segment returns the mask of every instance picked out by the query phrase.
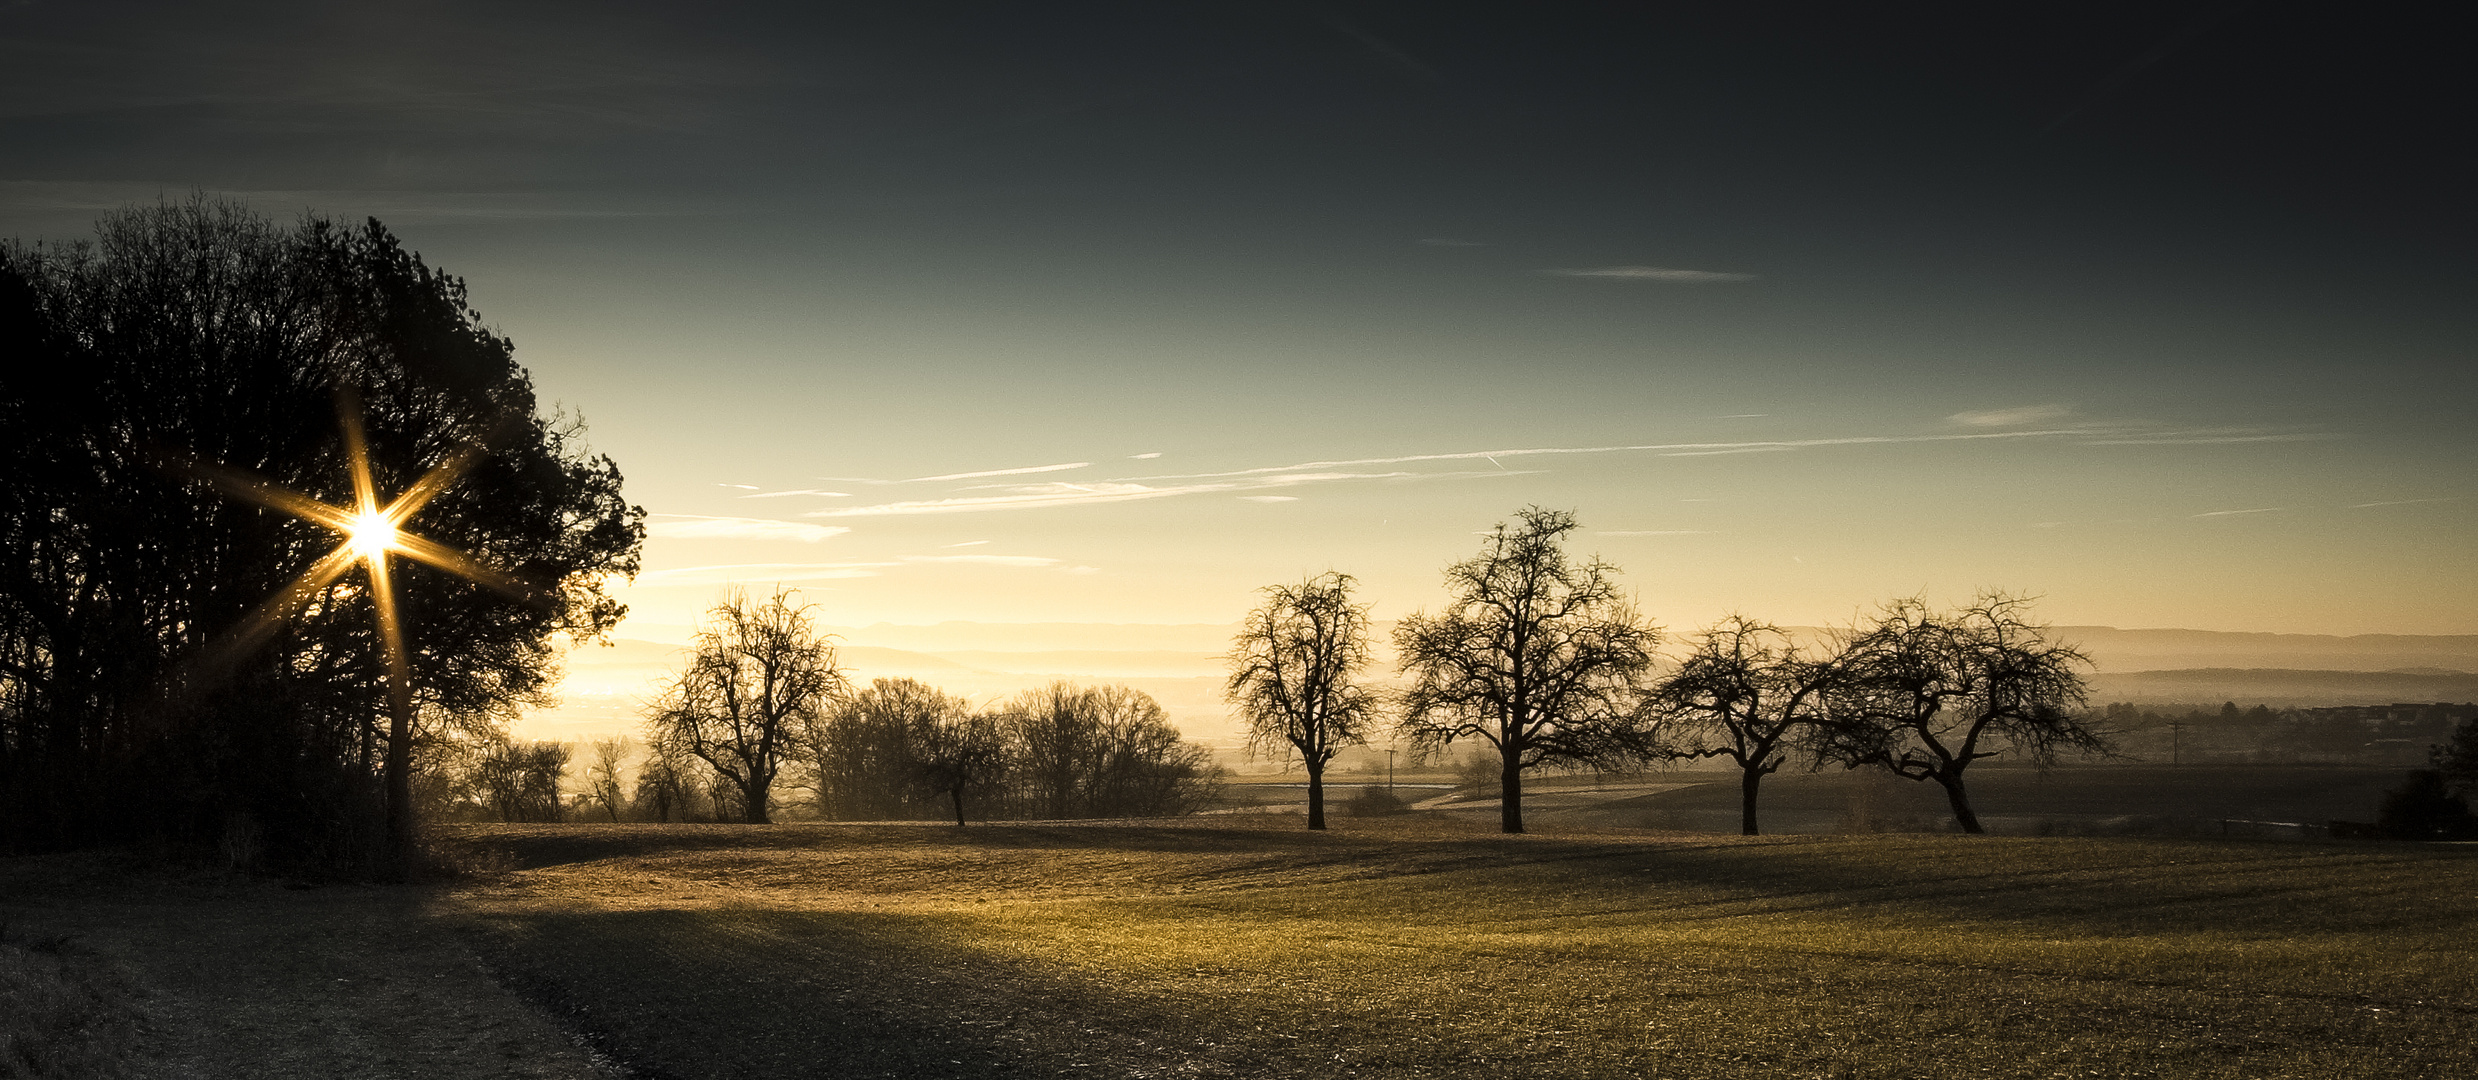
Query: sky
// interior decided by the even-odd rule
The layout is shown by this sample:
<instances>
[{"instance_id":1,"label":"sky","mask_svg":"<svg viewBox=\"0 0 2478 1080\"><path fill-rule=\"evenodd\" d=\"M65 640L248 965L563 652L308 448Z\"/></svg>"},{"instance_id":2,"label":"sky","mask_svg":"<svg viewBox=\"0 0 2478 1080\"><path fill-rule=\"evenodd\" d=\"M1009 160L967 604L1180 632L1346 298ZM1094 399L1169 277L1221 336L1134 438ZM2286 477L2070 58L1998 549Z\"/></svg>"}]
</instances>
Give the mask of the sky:
<instances>
[{"instance_id":1,"label":"sky","mask_svg":"<svg viewBox=\"0 0 2478 1080\"><path fill-rule=\"evenodd\" d=\"M2032 594L2055 623L2309 633L2478 633L2478 287L2473 72L2443 14L2299 4L1821 5L912 4L141 4L0 2L0 236L73 241L111 208L206 192L268 213L379 217L432 264L464 277L485 320L512 338L543 399L582 415L652 525L624 636L677 641L726 583L797 585L826 622L1234 623L1266 585L1344 570L1385 620L1441 603L1440 570L1527 504L1574 511L1575 549L1613 562L1650 617L1686 629L1734 612L1792 625L1840 623L1896 595L1950 602L1991 587Z\"/></svg>"}]
</instances>

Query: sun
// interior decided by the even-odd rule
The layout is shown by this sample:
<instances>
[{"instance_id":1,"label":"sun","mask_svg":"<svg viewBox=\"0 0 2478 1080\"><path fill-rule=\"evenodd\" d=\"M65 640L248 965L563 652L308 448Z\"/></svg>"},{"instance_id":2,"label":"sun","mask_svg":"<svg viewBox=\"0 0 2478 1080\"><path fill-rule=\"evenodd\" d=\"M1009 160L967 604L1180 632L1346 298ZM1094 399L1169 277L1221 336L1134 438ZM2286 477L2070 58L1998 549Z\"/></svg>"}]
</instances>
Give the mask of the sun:
<instances>
[{"instance_id":1,"label":"sun","mask_svg":"<svg viewBox=\"0 0 2478 1080\"><path fill-rule=\"evenodd\" d=\"M348 519L343 528L348 540L348 545L356 556L364 560L378 560L396 546L397 533L394 523L376 509L365 508Z\"/></svg>"}]
</instances>

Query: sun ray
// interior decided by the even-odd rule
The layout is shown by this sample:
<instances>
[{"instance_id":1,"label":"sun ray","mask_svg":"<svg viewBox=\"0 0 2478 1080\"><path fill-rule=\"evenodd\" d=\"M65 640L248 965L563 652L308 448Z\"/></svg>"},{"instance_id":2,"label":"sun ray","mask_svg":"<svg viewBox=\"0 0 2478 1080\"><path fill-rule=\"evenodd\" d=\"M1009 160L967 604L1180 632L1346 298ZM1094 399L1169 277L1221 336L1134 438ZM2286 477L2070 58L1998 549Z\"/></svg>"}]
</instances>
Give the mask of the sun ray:
<instances>
[{"instance_id":1,"label":"sun ray","mask_svg":"<svg viewBox=\"0 0 2478 1080\"><path fill-rule=\"evenodd\" d=\"M178 460L174 464L180 470L207 481L227 494L299 517L340 532L349 531L353 521L353 512L288 490L236 469L196 460Z\"/></svg>"},{"instance_id":2,"label":"sun ray","mask_svg":"<svg viewBox=\"0 0 2478 1080\"><path fill-rule=\"evenodd\" d=\"M246 615L205 658L211 668L227 667L264 642L278 626L289 620L309 604L316 594L344 576L360 558L350 547L340 547L330 551L292 581L278 590Z\"/></svg>"},{"instance_id":3,"label":"sun ray","mask_svg":"<svg viewBox=\"0 0 2478 1080\"><path fill-rule=\"evenodd\" d=\"M459 575L511 598L531 602L538 601L538 592L528 583L514 576L485 565L462 553L418 535L398 531L390 539L390 550Z\"/></svg>"},{"instance_id":4,"label":"sun ray","mask_svg":"<svg viewBox=\"0 0 2478 1080\"><path fill-rule=\"evenodd\" d=\"M429 471L403 492L381 512L392 524L401 524L458 479L483 457L483 451L479 446L467 445L452 453L446 461Z\"/></svg>"}]
</instances>

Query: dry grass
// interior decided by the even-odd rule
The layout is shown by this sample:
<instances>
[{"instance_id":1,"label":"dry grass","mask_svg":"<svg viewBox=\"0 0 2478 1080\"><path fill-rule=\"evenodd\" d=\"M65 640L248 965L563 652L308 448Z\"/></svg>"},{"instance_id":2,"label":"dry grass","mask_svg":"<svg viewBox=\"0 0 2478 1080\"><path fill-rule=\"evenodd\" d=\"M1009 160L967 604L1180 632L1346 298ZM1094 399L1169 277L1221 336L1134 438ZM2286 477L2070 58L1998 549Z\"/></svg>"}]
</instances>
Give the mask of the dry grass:
<instances>
[{"instance_id":1,"label":"dry grass","mask_svg":"<svg viewBox=\"0 0 2478 1080\"><path fill-rule=\"evenodd\" d=\"M439 894L428 913L467 929L492 964L644 1076L1185 1076L2449 1077L2471 1075L2469 1036L2478 1007L2478 865L2469 851L2415 847L1915 836L1740 838L1583 832L1508 838L1433 817L1353 821L1324 836L1242 819L1172 825L538 827L470 829L460 841L517 869Z\"/></svg>"},{"instance_id":2,"label":"dry grass","mask_svg":"<svg viewBox=\"0 0 2478 1080\"><path fill-rule=\"evenodd\" d=\"M14 1041L0 1058L0 1077L246 1078L250 1080L493 1077L581 1080L594 1074L585 1053L483 969L461 939L422 918L422 889L278 882L89 854L0 860L0 906L24 948L0 947L0 1031Z\"/></svg>"},{"instance_id":3,"label":"dry grass","mask_svg":"<svg viewBox=\"0 0 2478 1080\"><path fill-rule=\"evenodd\" d=\"M23 926L0 922L0 1078L40 1077L64 1080L102 1080L132 1075L141 1020L135 988L117 967L64 934L30 932Z\"/></svg>"}]
</instances>

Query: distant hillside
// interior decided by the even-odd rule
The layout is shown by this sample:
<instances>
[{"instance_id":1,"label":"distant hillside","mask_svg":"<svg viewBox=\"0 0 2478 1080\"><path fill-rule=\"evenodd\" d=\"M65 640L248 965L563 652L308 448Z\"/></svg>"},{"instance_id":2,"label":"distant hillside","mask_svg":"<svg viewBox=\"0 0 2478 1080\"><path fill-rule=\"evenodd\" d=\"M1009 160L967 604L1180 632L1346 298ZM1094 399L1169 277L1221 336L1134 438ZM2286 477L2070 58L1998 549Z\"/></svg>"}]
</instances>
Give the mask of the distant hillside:
<instances>
[{"instance_id":1,"label":"distant hillside","mask_svg":"<svg viewBox=\"0 0 2478 1080\"><path fill-rule=\"evenodd\" d=\"M2207 704L2224 701L2281 706L2377 704L2399 701L2478 701L2478 654L2478 636L2262 634L2076 626L2056 628L2058 637L2079 644L2096 659L2094 703ZM1236 731L1220 698L1221 654L1228 648L1235 624L948 623L824 628L840 637L839 657L854 678L913 677L984 703L1054 679L1125 683L1157 696L1179 726L1193 737L1230 740ZM568 654L564 706L530 716L528 727L565 732L632 728L637 707L680 662L680 645L621 638L612 647L586 646ZM1381 648L1372 669L1381 679L1391 673L1390 655ZM1792 629L1810 642L1824 640L1827 631L1813 627Z\"/></svg>"},{"instance_id":2,"label":"distant hillside","mask_svg":"<svg viewBox=\"0 0 2478 1080\"><path fill-rule=\"evenodd\" d=\"M1074 652L1169 651L1220 654L1228 649L1238 624L995 623L951 621L925 625L880 623L862 627L836 626L821 628L847 643L933 653L970 652Z\"/></svg>"},{"instance_id":3,"label":"distant hillside","mask_svg":"<svg viewBox=\"0 0 2478 1080\"><path fill-rule=\"evenodd\" d=\"M2173 629L2124 629L2094 626L2056 626L2055 635L2088 651L2103 672L2199 669L2250 669L2277 668L2340 672L2373 672L2422 667L2465 672L2478 671L2478 635L2403 635L2375 634L2350 636L2215 632Z\"/></svg>"},{"instance_id":4,"label":"distant hillside","mask_svg":"<svg viewBox=\"0 0 2478 1080\"><path fill-rule=\"evenodd\" d=\"M2093 703L2128 702L2139 704L2203 704L2231 701L2244 705L2303 706L2478 701L2478 675L2460 671L2366 671L2245 668L2199 668L2178 670L2117 672L2103 671L2091 677Z\"/></svg>"},{"instance_id":5,"label":"distant hillside","mask_svg":"<svg viewBox=\"0 0 2478 1080\"><path fill-rule=\"evenodd\" d=\"M2202 669L2289 669L2372 672L2411 668L2427 668L2465 672L2478 671L2478 635L2322 635L2225 632L2176 629L2125 629L2103 626L2056 626L2051 635L2084 650L2102 673ZM1829 628L1791 627L1791 631L1812 647L1829 640Z\"/></svg>"}]
</instances>

